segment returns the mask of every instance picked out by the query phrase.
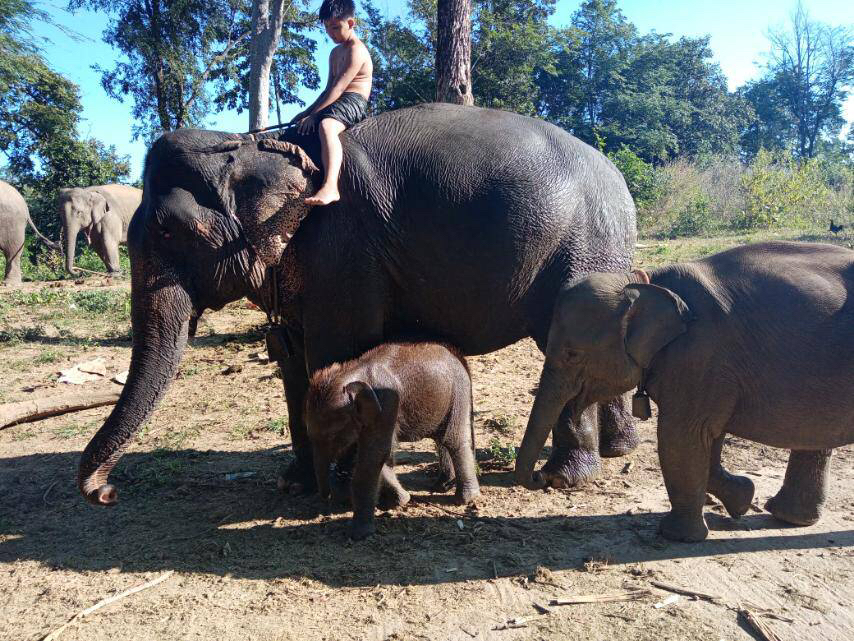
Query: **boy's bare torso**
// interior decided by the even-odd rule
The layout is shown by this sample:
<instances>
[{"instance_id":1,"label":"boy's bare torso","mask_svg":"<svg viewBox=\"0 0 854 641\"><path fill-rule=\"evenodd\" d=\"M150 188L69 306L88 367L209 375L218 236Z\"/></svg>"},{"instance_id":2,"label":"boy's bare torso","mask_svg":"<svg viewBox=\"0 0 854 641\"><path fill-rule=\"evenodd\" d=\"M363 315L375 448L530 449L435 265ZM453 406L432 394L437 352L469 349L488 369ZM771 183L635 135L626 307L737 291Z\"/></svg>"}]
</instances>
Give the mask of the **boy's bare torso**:
<instances>
[{"instance_id":1,"label":"boy's bare torso","mask_svg":"<svg viewBox=\"0 0 854 641\"><path fill-rule=\"evenodd\" d=\"M330 86L350 67L351 63L359 63L359 68L355 76L344 90L344 92L354 92L363 96L366 100L370 99L373 65L367 48L354 34L351 39L334 47L330 55Z\"/></svg>"}]
</instances>

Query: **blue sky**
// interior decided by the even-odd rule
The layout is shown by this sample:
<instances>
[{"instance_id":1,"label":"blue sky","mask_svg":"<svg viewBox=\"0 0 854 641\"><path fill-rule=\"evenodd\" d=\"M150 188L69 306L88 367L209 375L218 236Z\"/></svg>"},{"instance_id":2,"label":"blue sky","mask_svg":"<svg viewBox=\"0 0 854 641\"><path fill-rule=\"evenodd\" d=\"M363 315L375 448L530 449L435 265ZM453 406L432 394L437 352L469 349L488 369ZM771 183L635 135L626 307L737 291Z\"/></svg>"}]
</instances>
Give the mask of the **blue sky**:
<instances>
[{"instance_id":1,"label":"blue sky","mask_svg":"<svg viewBox=\"0 0 854 641\"><path fill-rule=\"evenodd\" d=\"M720 0L713 2L682 0L621 0L620 5L625 15L643 33L654 31L681 36L711 35L711 46L732 90L757 76L769 46L766 34L770 26L785 26L795 1L765 0ZM58 23L68 26L87 39L77 43L56 28L47 25L37 26L36 33L50 39L44 50L51 66L80 86L83 106L81 129L84 135L95 137L116 147L119 153L131 155L133 180L139 175L145 151L144 143L131 140L131 102L120 103L107 97L100 85L100 76L90 68L94 63L110 68L118 53L101 41L101 35L109 20L102 14L82 11L72 15L61 9L65 4L42 4ZM837 0L804 0L804 5L812 18L835 25L854 23L854 3ZM248 123L248 113L224 112L212 115L206 124L209 128L231 131L245 131ZM552 21L556 25L567 25L581 0L559 0L557 11ZM405 12L406 0L376 0L377 7L391 17ZM318 52L320 70L324 79L330 43L321 32L314 34L319 43ZM849 99L846 108L847 120L854 121L854 99ZM283 108L283 118L288 119L299 110L296 105ZM303 98L311 102L316 92L304 92Z\"/></svg>"}]
</instances>

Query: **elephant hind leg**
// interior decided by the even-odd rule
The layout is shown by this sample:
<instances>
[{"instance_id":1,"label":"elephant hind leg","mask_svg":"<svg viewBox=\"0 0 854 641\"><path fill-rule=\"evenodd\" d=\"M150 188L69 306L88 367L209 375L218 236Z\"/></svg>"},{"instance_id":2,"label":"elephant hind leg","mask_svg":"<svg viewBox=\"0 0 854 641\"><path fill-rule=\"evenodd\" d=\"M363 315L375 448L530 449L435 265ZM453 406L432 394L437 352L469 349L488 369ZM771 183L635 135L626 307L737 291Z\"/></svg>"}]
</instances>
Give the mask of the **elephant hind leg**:
<instances>
[{"instance_id":1,"label":"elephant hind leg","mask_svg":"<svg viewBox=\"0 0 854 641\"><path fill-rule=\"evenodd\" d=\"M447 447L438 441L436 445L439 462L439 474L432 488L434 492L444 493L455 485L456 475L453 462L449 451Z\"/></svg>"},{"instance_id":2,"label":"elephant hind leg","mask_svg":"<svg viewBox=\"0 0 854 641\"><path fill-rule=\"evenodd\" d=\"M765 508L780 520L794 525L807 526L816 523L819 519L822 507L825 501L825 489L832 449L811 451L791 450L783 485L779 492L766 503Z\"/></svg>"},{"instance_id":3,"label":"elephant hind leg","mask_svg":"<svg viewBox=\"0 0 854 641\"><path fill-rule=\"evenodd\" d=\"M639 444L640 440L636 428L636 423L629 410L628 394L598 405L599 432L599 455L606 458L623 456L632 452Z\"/></svg>"},{"instance_id":4,"label":"elephant hind leg","mask_svg":"<svg viewBox=\"0 0 854 641\"><path fill-rule=\"evenodd\" d=\"M708 484L707 488L708 492L719 499L732 518L738 518L746 513L752 502L755 490L753 482L748 477L732 475L721 466L721 454L725 436L723 434L713 441L711 451Z\"/></svg>"}]
</instances>

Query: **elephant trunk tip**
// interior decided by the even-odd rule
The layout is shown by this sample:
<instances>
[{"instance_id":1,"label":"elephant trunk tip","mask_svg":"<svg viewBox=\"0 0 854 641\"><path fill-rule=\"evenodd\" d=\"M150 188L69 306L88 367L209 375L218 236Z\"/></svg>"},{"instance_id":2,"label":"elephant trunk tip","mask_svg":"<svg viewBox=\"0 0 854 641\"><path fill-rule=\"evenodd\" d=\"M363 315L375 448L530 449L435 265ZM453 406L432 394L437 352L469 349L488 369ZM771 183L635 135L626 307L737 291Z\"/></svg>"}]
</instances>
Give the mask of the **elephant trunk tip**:
<instances>
[{"instance_id":1,"label":"elephant trunk tip","mask_svg":"<svg viewBox=\"0 0 854 641\"><path fill-rule=\"evenodd\" d=\"M517 469L515 475L515 480L517 484L529 490L539 490L543 489L548 485L548 481L543 473L539 471L533 471L529 469Z\"/></svg>"},{"instance_id":2,"label":"elephant trunk tip","mask_svg":"<svg viewBox=\"0 0 854 641\"><path fill-rule=\"evenodd\" d=\"M86 479L81 479L79 486L81 492L89 503L98 506L112 506L117 504L118 500L118 493L116 488L112 484L104 482L98 478L99 474L95 474Z\"/></svg>"}]
</instances>

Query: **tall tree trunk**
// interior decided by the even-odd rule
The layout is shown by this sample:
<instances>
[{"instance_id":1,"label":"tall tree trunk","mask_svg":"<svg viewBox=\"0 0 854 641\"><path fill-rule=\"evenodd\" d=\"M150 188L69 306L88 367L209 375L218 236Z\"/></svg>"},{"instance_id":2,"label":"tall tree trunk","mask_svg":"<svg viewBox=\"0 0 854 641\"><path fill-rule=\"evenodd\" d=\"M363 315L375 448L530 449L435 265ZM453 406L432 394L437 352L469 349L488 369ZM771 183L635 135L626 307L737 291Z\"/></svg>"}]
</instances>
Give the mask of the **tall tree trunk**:
<instances>
[{"instance_id":1,"label":"tall tree trunk","mask_svg":"<svg viewBox=\"0 0 854 641\"><path fill-rule=\"evenodd\" d=\"M250 64L249 109L249 129L259 129L267 126L270 103L269 86L269 78L274 54L278 46L284 19L285 0L253 0L253 11L251 21Z\"/></svg>"},{"instance_id":2,"label":"tall tree trunk","mask_svg":"<svg viewBox=\"0 0 854 641\"><path fill-rule=\"evenodd\" d=\"M474 105L471 82L471 0L438 0L437 19L436 74L436 101L467 105Z\"/></svg>"}]
</instances>

